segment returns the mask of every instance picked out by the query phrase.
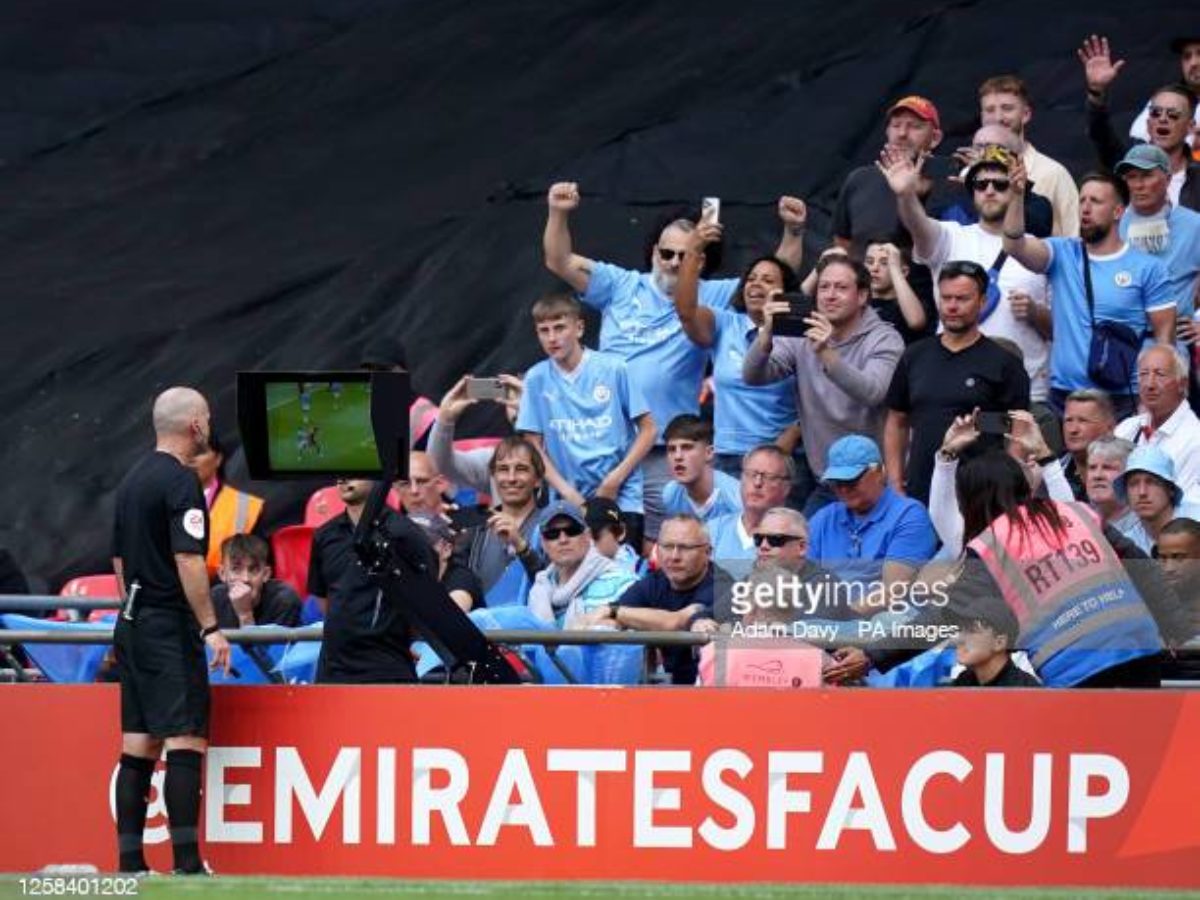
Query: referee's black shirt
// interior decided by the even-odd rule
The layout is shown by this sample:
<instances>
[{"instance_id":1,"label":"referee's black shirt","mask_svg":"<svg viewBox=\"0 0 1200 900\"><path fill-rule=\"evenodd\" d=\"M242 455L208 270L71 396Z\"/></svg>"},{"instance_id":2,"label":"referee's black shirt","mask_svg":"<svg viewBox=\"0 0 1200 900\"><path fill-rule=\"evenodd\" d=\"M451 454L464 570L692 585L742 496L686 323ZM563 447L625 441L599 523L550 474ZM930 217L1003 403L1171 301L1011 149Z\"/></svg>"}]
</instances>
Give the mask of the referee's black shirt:
<instances>
[{"instance_id":1,"label":"referee's black shirt","mask_svg":"<svg viewBox=\"0 0 1200 900\"><path fill-rule=\"evenodd\" d=\"M126 589L136 580L141 585L134 606L189 609L174 558L175 553L206 555L208 543L208 516L197 474L166 452L154 451L139 461L126 475L117 491L112 547L112 555L122 560Z\"/></svg>"}]
</instances>

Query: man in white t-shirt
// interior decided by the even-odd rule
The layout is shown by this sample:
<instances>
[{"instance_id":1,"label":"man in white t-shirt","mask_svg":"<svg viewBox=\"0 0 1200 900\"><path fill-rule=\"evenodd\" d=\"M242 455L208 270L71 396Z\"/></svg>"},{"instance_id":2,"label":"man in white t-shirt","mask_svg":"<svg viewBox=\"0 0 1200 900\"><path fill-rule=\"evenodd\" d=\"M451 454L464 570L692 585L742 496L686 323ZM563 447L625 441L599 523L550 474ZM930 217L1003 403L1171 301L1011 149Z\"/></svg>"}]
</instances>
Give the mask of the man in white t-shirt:
<instances>
[{"instance_id":1,"label":"man in white t-shirt","mask_svg":"<svg viewBox=\"0 0 1200 900\"><path fill-rule=\"evenodd\" d=\"M1032 404L1045 404L1049 395L1049 344L1052 332L1046 277L1032 272L1002 252L1002 226L1012 194L1008 168L1014 154L999 145L987 146L968 170L964 181L972 197L979 221L969 226L931 219L910 189L911 171L906 167L893 167L885 173L897 199L899 218L913 238L913 259L929 267L936 283L942 266L949 260L969 260L988 270L989 284L980 329L986 336L1007 338L1020 346L1030 380Z\"/></svg>"}]
</instances>

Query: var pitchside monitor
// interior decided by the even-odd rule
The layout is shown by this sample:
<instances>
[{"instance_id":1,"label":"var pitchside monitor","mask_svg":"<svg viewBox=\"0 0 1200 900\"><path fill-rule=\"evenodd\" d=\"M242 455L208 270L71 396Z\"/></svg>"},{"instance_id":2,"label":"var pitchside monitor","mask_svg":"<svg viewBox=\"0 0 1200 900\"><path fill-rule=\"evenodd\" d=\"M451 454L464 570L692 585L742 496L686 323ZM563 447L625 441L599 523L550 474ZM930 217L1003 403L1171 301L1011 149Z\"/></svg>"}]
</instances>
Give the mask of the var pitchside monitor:
<instances>
[{"instance_id":1,"label":"var pitchside monitor","mask_svg":"<svg viewBox=\"0 0 1200 900\"><path fill-rule=\"evenodd\" d=\"M407 476L407 429L409 397L408 374L402 372L328 371L297 372L244 372L238 374L238 421L251 477L260 480L338 476L360 478L379 478L388 470L396 477Z\"/></svg>"}]
</instances>

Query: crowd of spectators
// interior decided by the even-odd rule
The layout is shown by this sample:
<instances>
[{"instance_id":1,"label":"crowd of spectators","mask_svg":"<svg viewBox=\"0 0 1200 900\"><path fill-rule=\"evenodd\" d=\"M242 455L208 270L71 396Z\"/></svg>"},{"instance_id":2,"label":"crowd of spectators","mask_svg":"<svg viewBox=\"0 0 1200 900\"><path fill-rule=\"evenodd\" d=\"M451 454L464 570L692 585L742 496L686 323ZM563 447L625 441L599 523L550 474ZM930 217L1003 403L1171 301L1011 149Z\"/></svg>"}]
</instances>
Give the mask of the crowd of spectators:
<instances>
[{"instance_id":1,"label":"crowd of spectators","mask_svg":"<svg viewBox=\"0 0 1200 900\"><path fill-rule=\"evenodd\" d=\"M980 125L970 145L946 154L936 99L909 95L887 107L879 162L850 171L837 197L831 241L800 280L808 215L800 197L779 197L780 238L733 277L714 277L725 233L717 207L670 217L652 236L644 270L586 257L574 242L583 189L571 181L550 185L542 244L546 267L566 284L532 303L530 321L545 358L521 375L500 375L508 430L486 449L457 448L455 426L476 401L465 375L435 407L426 400L413 411L414 433L424 433L385 525L397 540L421 538L425 565L464 613L519 609L541 628L695 631L734 640L747 628L810 636L827 627L824 678L844 684L897 665L938 642L921 636L952 624L963 685L1154 685L1161 679L1161 654L1200 632L1200 318L1195 314L1200 273L1200 36L1176 40L1182 80L1154 90L1126 138L1116 134L1106 97L1122 67L1105 38L1090 36L1078 50L1086 99L1078 115L1096 150L1093 171L1071 173L1030 141L1035 100L1015 75L987 78L978 89ZM371 483L344 479L336 487L346 509L315 530L306 589L326 627L320 681L412 681L411 625L358 568L350 539ZM196 463L213 526L209 563L219 621L226 627L301 621L302 598L273 578L267 543L254 533L262 502L226 483L219 446ZM698 654L677 646L659 654L669 681L695 683ZM587 334L585 306L600 315L599 334Z\"/></svg>"}]
</instances>

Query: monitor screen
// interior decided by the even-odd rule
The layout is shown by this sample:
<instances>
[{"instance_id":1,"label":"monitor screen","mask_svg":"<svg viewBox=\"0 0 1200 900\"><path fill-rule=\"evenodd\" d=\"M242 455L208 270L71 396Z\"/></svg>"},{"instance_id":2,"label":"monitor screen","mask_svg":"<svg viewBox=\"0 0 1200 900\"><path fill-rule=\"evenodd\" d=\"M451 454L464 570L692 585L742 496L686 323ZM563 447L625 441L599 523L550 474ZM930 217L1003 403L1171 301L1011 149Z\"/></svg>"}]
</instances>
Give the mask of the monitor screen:
<instances>
[{"instance_id":1,"label":"monitor screen","mask_svg":"<svg viewBox=\"0 0 1200 900\"><path fill-rule=\"evenodd\" d=\"M265 479L334 476L371 478L381 476L383 468L377 439L381 425L387 438L400 446L407 435L407 373L354 372L247 372L238 374L238 411L239 425L252 477Z\"/></svg>"}]
</instances>

